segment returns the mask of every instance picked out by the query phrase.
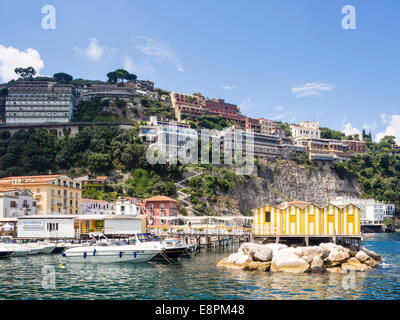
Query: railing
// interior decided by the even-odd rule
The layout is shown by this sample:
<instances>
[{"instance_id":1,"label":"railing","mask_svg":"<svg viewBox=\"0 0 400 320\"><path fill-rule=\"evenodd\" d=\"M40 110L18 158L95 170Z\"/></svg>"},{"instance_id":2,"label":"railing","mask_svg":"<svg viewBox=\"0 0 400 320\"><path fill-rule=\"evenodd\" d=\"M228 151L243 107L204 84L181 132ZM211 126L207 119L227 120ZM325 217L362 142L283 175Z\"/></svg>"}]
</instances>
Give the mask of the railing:
<instances>
[{"instance_id":1,"label":"railing","mask_svg":"<svg viewBox=\"0 0 400 320\"><path fill-rule=\"evenodd\" d=\"M199 235L222 236L246 236L251 234L251 228L236 227L222 226L214 225L194 226L190 227L186 226L168 226L147 226L152 229L150 230L157 235L168 235L172 233L178 235Z\"/></svg>"}]
</instances>

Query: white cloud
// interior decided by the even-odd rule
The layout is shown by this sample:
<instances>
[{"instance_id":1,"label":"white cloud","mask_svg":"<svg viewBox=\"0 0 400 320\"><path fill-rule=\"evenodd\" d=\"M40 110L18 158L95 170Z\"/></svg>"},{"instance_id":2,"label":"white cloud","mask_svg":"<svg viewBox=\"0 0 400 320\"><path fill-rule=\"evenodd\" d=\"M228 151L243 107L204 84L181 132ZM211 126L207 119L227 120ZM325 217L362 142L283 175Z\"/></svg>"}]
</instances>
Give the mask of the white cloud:
<instances>
[{"instance_id":1,"label":"white cloud","mask_svg":"<svg viewBox=\"0 0 400 320\"><path fill-rule=\"evenodd\" d=\"M227 86L222 86L222 89L227 90L234 90L237 88L233 86L231 86L225 85Z\"/></svg>"},{"instance_id":2,"label":"white cloud","mask_svg":"<svg viewBox=\"0 0 400 320\"><path fill-rule=\"evenodd\" d=\"M271 120L279 120L283 118L285 118L289 116L294 114L295 113L291 111L289 112L282 113L276 116L272 117L271 116ZM295 119L293 116L291 121L295 121L292 119Z\"/></svg>"},{"instance_id":3,"label":"white cloud","mask_svg":"<svg viewBox=\"0 0 400 320\"><path fill-rule=\"evenodd\" d=\"M323 82L311 82L300 86L294 87L291 90L293 94L297 97L312 96L320 96L322 91L330 91L334 89L334 86Z\"/></svg>"},{"instance_id":4,"label":"white cloud","mask_svg":"<svg viewBox=\"0 0 400 320\"><path fill-rule=\"evenodd\" d=\"M376 136L375 140L378 142L383 138L386 136L394 136L395 138L396 144L400 145L400 115L398 114L394 114L390 116L389 117L385 115L380 115L383 123L387 124L387 126L383 132L380 132L376 134Z\"/></svg>"},{"instance_id":5,"label":"white cloud","mask_svg":"<svg viewBox=\"0 0 400 320\"><path fill-rule=\"evenodd\" d=\"M352 123L349 122L345 124L343 130L341 131L347 135L347 136L352 135L356 135L356 134L360 135L361 133L362 132L358 129L354 127L353 127Z\"/></svg>"},{"instance_id":6,"label":"white cloud","mask_svg":"<svg viewBox=\"0 0 400 320\"><path fill-rule=\"evenodd\" d=\"M243 99L240 103L240 105L239 103L240 110L242 113L249 110L250 108L251 110L252 104L251 99L247 97L248 98Z\"/></svg>"},{"instance_id":7,"label":"white cloud","mask_svg":"<svg viewBox=\"0 0 400 320\"><path fill-rule=\"evenodd\" d=\"M278 105L274 108L277 110L280 110L278 111L284 110L284 107L280 105Z\"/></svg>"},{"instance_id":8,"label":"white cloud","mask_svg":"<svg viewBox=\"0 0 400 320\"><path fill-rule=\"evenodd\" d=\"M93 61L97 61L101 59L106 48L107 47L100 46L97 39L95 38L91 38L89 44L89 46L84 50L78 47L74 47L74 51L80 55L87 57Z\"/></svg>"},{"instance_id":9,"label":"white cloud","mask_svg":"<svg viewBox=\"0 0 400 320\"><path fill-rule=\"evenodd\" d=\"M375 131L378 126L376 123L377 122L372 123L374 124L368 123L363 124L363 129L367 131Z\"/></svg>"},{"instance_id":10,"label":"white cloud","mask_svg":"<svg viewBox=\"0 0 400 320\"><path fill-rule=\"evenodd\" d=\"M33 67L36 71L38 76L40 74L40 70L44 67L44 63L40 56L39 52L35 49L29 48L24 51L21 51L13 47L6 47L0 44L0 76L5 83L13 79L17 79L19 77L15 74L14 69L18 67L24 67L22 68Z\"/></svg>"},{"instance_id":11,"label":"white cloud","mask_svg":"<svg viewBox=\"0 0 400 320\"><path fill-rule=\"evenodd\" d=\"M154 71L154 67L150 62L146 60L141 62L137 64L133 62L131 58L127 55L123 55L123 63L124 69L132 73L138 74L144 76L142 75L147 75L152 73Z\"/></svg>"},{"instance_id":12,"label":"white cloud","mask_svg":"<svg viewBox=\"0 0 400 320\"><path fill-rule=\"evenodd\" d=\"M135 47L140 50L140 51L149 56L156 58L158 62L166 62L171 64L175 66L179 72L183 72L184 69L174 50L164 43L158 40L147 37L142 37L136 38L139 43Z\"/></svg>"}]
</instances>

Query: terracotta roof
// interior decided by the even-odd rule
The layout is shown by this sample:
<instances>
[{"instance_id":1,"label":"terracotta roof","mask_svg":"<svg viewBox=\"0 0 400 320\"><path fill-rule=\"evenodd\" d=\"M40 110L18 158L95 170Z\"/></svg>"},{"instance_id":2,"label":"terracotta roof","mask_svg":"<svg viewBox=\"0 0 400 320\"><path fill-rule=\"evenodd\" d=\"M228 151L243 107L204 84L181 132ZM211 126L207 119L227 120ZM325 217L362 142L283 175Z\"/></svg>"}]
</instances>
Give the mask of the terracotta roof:
<instances>
[{"instance_id":1,"label":"terracotta roof","mask_svg":"<svg viewBox=\"0 0 400 320\"><path fill-rule=\"evenodd\" d=\"M95 178L101 180L105 180L109 177L105 176L99 176Z\"/></svg>"},{"instance_id":2,"label":"terracotta roof","mask_svg":"<svg viewBox=\"0 0 400 320\"><path fill-rule=\"evenodd\" d=\"M154 196L150 198L144 200L145 202L152 201L168 201L177 202L176 200L165 196Z\"/></svg>"},{"instance_id":3,"label":"terracotta roof","mask_svg":"<svg viewBox=\"0 0 400 320\"><path fill-rule=\"evenodd\" d=\"M64 176L65 175L59 174L57 175L48 175L28 176L17 176L2 178L0 180L0 185L12 185L31 184L41 184L49 182L54 180L59 177ZM21 182L16 184L11 183L14 180L21 180Z\"/></svg>"}]
</instances>

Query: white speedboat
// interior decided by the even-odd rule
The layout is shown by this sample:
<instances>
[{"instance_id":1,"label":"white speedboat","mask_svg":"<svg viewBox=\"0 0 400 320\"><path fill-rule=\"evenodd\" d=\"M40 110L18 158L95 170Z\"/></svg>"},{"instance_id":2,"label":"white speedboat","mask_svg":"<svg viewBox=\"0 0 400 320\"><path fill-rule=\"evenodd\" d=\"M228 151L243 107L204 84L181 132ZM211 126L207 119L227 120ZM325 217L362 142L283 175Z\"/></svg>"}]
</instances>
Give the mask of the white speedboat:
<instances>
[{"instance_id":1,"label":"white speedboat","mask_svg":"<svg viewBox=\"0 0 400 320\"><path fill-rule=\"evenodd\" d=\"M75 262L100 262L104 263L115 262L147 262L159 253L160 249L156 246L148 246L150 245L143 246L139 244L137 245L100 245L77 247L65 250L62 254L68 261Z\"/></svg>"}]
</instances>

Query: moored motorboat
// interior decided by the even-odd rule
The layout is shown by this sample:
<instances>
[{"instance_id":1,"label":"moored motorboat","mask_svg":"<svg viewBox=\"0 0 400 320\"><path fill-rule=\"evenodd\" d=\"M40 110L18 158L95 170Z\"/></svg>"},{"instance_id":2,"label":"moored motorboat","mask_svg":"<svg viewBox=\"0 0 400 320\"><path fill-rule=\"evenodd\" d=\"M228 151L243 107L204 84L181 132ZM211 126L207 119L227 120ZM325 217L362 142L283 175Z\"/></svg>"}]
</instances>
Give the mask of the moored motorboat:
<instances>
[{"instance_id":1,"label":"moored motorboat","mask_svg":"<svg viewBox=\"0 0 400 320\"><path fill-rule=\"evenodd\" d=\"M138 244L134 245L98 245L77 247L65 250L62 254L68 261L75 262L99 262L103 263L118 262L133 262L135 263L148 261L160 252L159 248L155 246L145 246Z\"/></svg>"}]
</instances>

